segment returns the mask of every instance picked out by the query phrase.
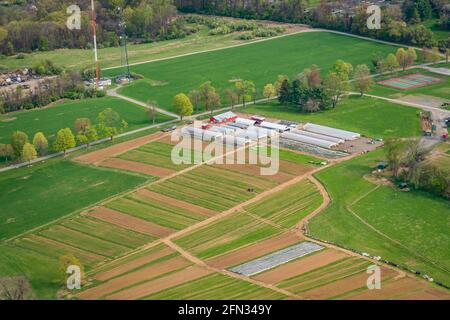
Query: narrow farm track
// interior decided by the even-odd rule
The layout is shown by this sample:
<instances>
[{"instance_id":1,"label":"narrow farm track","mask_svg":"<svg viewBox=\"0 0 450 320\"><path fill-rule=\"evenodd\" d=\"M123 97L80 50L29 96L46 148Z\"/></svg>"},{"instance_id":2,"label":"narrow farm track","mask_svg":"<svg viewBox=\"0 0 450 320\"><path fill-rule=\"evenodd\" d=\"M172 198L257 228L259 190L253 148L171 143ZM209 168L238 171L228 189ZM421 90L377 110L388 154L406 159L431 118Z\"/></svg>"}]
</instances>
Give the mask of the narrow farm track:
<instances>
[{"instance_id":1,"label":"narrow farm track","mask_svg":"<svg viewBox=\"0 0 450 320\"><path fill-rule=\"evenodd\" d=\"M419 253L406 246L402 243L379 230L357 214L353 208L353 206L367 197L372 193L379 189L382 185L378 185L368 192L357 199L349 205L346 206L346 209L360 221L366 226L387 240L392 242L401 247L407 251L414 256L416 256L432 264L437 268L445 272L450 273L450 270L449 270L426 257Z\"/></svg>"},{"instance_id":2,"label":"narrow farm track","mask_svg":"<svg viewBox=\"0 0 450 320\"><path fill-rule=\"evenodd\" d=\"M272 290L287 296L291 298L298 299L302 299L302 297L298 295L292 293L288 291L266 283L229 271L222 269L218 269L206 264L205 262L197 258L171 241L166 239L162 242L174 250L180 253L183 257L197 265L211 271L225 275L233 278L251 283L258 286Z\"/></svg>"}]
</instances>

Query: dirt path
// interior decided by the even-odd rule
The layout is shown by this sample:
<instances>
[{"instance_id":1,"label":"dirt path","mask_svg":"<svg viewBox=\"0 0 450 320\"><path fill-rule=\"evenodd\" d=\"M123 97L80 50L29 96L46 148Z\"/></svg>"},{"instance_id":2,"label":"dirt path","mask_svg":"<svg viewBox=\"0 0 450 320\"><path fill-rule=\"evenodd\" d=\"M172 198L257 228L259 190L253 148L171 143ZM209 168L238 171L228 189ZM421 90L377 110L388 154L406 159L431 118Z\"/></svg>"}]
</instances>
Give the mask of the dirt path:
<instances>
[{"instance_id":1,"label":"dirt path","mask_svg":"<svg viewBox=\"0 0 450 320\"><path fill-rule=\"evenodd\" d=\"M379 230L364 219L355 212L352 207L377 190L382 186L378 185L368 192L357 199L351 204L346 206L346 209L362 223L369 228L381 236L389 241L394 243L402 248L407 251L414 256L418 257L430 263L440 270L445 272L450 273L445 267L441 266L434 261L411 249L399 241L389 236L383 232Z\"/></svg>"},{"instance_id":2,"label":"dirt path","mask_svg":"<svg viewBox=\"0 0 450 320\"><path fill-rule=\"evenodd\" d=\"M203 261L194 256L180 247L169 240L165 239L164 242L165 244L174 250L178 251L182 256L195 264L208 270L212 272L218 273L244 281L254 284L260 287L263 287L282 294L292 298L300 299L301 297L297 295L283 289L278 288L272 285L243 276L226 270L220 269L215 268L208 265Z\"/></svg>"}]
</instances>

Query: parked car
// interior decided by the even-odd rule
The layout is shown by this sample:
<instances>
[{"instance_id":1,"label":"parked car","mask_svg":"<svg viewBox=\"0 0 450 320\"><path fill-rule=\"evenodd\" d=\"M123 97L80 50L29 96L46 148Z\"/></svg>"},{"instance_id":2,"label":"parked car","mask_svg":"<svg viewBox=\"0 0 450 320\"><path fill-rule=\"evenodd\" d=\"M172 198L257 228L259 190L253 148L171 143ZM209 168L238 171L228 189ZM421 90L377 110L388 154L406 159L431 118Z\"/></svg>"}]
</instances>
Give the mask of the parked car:
<instances>
[{"instance_id":1,"label":"parked car","mask_svg":"<svg viewBox=\"0 0 450 320\"><path fill-rule=\"evenodd\" d=\"M177 126L171 126L173 127L166 128L161 131L164 132L166 132L164 133L175 131L177 128Z\"/></svg>"}]
</instances>

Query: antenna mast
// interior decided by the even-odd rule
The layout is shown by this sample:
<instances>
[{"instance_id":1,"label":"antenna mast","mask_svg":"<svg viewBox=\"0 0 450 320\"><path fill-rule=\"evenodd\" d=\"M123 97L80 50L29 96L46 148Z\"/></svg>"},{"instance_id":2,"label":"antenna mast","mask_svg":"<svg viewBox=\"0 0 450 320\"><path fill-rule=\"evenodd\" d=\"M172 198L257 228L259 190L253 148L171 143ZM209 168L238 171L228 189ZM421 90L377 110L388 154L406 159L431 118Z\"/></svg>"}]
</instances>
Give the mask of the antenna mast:
<instances>
[{"instance_id":1,"label":"antenna mast","mask_svg":"<svg viewBox=\"0 0 450 320\"><path fill-rule=\"evenodd\" d=\"M91 0L92 20L92 31L93 35L94 55L95 67L96 77L96 81L97 87L99 84L99 68L98 55L97 46L96 27L96 16L94 0Z\"/></svg>"},{"instance_id":2,"label":"antenna mast","mask_svg":"<svg viewBox=\"0 0 450 320\"><path fill-rule=\"evenodd\" d=\"M121 49L121 62L122 66L126 68L126 76L131 79L131 72L129 62L128 52L127 45L127 38L125 30L126 26L126 24L123 15L123 11L121 7L117 7L120 15L119 27L120 31Z\"/></svg>"}]
</instances>

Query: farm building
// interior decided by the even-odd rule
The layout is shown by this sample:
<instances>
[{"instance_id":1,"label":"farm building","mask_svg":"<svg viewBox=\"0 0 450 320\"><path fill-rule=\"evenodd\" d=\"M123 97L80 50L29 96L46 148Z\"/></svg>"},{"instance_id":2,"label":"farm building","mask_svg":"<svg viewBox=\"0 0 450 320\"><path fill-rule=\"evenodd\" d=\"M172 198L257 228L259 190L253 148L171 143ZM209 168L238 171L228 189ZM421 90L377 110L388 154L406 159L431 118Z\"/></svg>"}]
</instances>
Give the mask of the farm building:
<instances>
[{"instance_id":1,"label":"farm building","mask_svg":"<svg viewBox=\"0 0 450 320\"><path fill-rule=\"evenodd\" d=\"M195 138L200 139L204 141L213 141L222 137L222 134L220 133L208 130L203 130L198 128L190 127L186 127L182 129L182 134L185 135L189 135Z\"/></svg>"},{"instance_id":2,"label":"farm building","mask_svg":"<svg viewBox=\"0 0 450 320\"><path fill-rule=\"evenodd\" d=\"M309 123L305 125L304 124L303 130L323 135L342 139L346 141L351 141L361 137L361 135L357 133L338 129L333 128L319 125Z\"/></svg>"},{"instance_id":3,"label":"farm building","mask_svg":"<svg viewBox=\"0 0 450 320\"><path fill-rule=\"evenodd\" d=\"M285 132L280 135L284 139L291 140L316 146L329 149L338 145L338 143L333 142L321 139L311 137L297 133L287 132Z\"/></svg>"},{"instance_id":4,"label":"farm building","mask_svg":"<svg viewBox=\"0 0 450 320\"><path fill-rule=\"evenodd\" d=\"M267 134L256 130L245 130L247 131L242 131L236 134L237 137L246 138L253 140L257 140L265 138L267 138Z\"/></svg>"},{"instance_id":5,"label":"farm building","mask_svg":"<svg viewBox=\"0 0 450 320\"><path fill-rule=\"evenodd\" d=\"M223 143L228 145L243 146L248 144L251 143L251 140L244 137L239 137L232 135L225 135L221 138Z\"/></svg>"},{"instance_id":6,"label":"farm building","mask_svg":"<svg viewBox=\"0 0 450 320\"><path fill-rule=\"evenodd\" d=\"M234 122L237 124L245 125L250 126L254 126L256 123L256 121L248 119L242 118L237 118Z\"/></svg>"},{"instance_id":7,"label":"farm building","mask_svg":"<svg viewBox=\"0 0 450 320\"><path fill-rule=\"evenodd\" d=\"M252 115L251 120L253 120L258 124L260 124L266 120L266 118L261 116L255 116L257 115L253 116Z\"/></svg>"},{"instance_id":8,"label":"farm building","mask_svg":"<svg viewBox=\"0 0 450 320\"><path fill-rule=\"evenodd\" d=\"M235 121L238 117L237 115L232 112L227 112L222 114L216 115L210 118L210 121L214 123L225 123Z\"/></svg>"},{"instance_id":9,"label":"farm building","mask_svg":"<svg viewBox=\"0 0 450 320\"><path fill-rule=\"evenodd\" d=\"M270 130L274 130L281 133L284 132L288 131L291 129L287 126L278 124L270 122L264 121L259 125L263 128L270 129Z\"/></svg>"},{"instance_id":10,"label":"farm building","mask_svg":"<svg viewBox=\"0 0 450 320\"><path fill-rule=\"evenodd\" d=\"M341 144L345 142L345 140L338 138L333 137L315 133L303 130L294 130L290 132L307 136L314 138L328 141L333 142L339 144Z\"/></svg>"}]
</instances>

